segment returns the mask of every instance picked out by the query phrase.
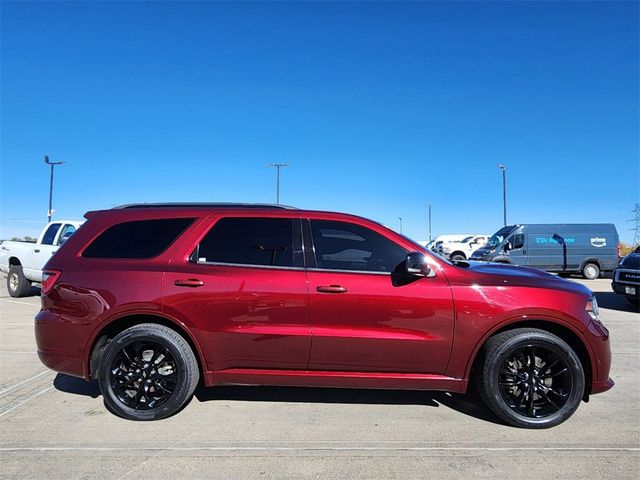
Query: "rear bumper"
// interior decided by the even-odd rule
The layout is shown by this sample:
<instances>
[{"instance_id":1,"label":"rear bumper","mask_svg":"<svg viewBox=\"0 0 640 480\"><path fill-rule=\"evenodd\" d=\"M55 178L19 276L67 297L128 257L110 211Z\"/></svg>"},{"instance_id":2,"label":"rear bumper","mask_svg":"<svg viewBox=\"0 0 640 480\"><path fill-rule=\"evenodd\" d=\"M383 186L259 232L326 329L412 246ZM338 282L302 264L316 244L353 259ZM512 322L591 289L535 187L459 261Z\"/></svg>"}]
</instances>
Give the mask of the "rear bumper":
<instances>
[{"instance_id":1,"label":"rear bumper","mask_svg":"<svg viewBox=\"0 0 640 480\"><path fill-rule=\"evenodd\" d=\"M86 369L84 364L82 348L85 344L78 332L78 326L62 321L59 316L48 311L42 310L35 316L35 334L39 359L47 367L55 371L82 378L86 378Z\"/></svg>"}]
</instances>

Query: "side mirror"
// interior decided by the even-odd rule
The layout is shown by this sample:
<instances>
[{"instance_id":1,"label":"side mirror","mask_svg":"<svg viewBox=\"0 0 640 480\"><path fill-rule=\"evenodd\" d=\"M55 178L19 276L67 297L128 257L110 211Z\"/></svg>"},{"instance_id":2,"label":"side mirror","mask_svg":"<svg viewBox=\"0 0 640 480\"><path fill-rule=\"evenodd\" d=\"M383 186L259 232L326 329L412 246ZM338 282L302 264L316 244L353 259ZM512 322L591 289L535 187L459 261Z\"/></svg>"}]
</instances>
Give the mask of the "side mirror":
<instances>
[{"instance_id":1,"label":"side mirror","mask_svg":"<svg viewBox=\"0 0 640 480\"><path fill-rule=\"evenodd\" d=\"M507 242L504 246L504 248L503 248L505 252L507 251L511 251L512 249L512 244L509 242Z\"/></svg>"},{"instance_id":2,"label":"side mirror","mask_svg":"<svg viewBox=\"0 0 640 480\"><path fill-rule=\"evenodd\" d=\"M410 275L429 277L436 277L435 271L428 265L425 255L419 252L409 252L406 257L406 273Z\"/></svg>"}]
</instances>

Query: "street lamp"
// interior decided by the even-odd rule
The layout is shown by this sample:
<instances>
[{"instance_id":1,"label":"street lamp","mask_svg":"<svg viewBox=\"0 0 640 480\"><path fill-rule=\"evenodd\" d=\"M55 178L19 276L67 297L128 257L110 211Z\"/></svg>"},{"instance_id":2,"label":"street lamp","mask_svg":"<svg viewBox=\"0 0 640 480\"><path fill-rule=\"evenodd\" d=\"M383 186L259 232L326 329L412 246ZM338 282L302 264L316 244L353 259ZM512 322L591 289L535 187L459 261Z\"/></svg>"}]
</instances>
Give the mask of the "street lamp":
<instances>
[{"instance_id":1,"label":"street lamp","mask_svg":"<svg viewBox=\"0 0 640 480\"><path fill-rule=\"evenodd\" d=\"M47 222L51 222L52 212L53 214L52 203L53 182L54 174L54 167L57 165L61 165L65 163L64 161L58 162L51 162L46 154L44 160L45 164L50 165L50 180L49 199L49 203L47 217Z\"/></svg>"},{"instance_id":2,"label":"street lamp","mask_svg":"<svg viewBox=\"0 0 640 480\"><path fill-rule=\"evenodd\" d=\"M276 204L280 204L279 198L280 196L280 168L282 167L286 167L289 165L287 164L280 163L277 163L273 164L269 164L270 167L275 167L277 171L276 193L276 200L277 198Z\"/></svg>"},{"instance_id":3,"label":"street lamp","mask_svg":"<svg viewBox=\"0 0 640 480\"><path fill-rule=\"evenodd\" d=\"M400 229L400 233L402 233L403 229L403 222L402 224L403 220L402 217L398 217L399 221Z\"/></svg>"},{"instance_id":4,"label":"street lamp","mask_svg":"<svg viewBox=\"0 0 640 480\"><path fill-rule=\"evenodd\" d=\"M499 163L498 162L497 166L501 171L502 169L503 191L503 216L504 226L508 225L507 224L507 214L506 191L506 168L503 164Z\"/></svg>"},{"instance_id":5,"label":"street lamp","mask_svg":"<svg viewBox=\"0 0 640 480\"><path fill-rule=\"evenodd\" d=\"M428 204L428 241L431 242L432 238L432 219L431 204Z\"/></svg>"}]
</instances>

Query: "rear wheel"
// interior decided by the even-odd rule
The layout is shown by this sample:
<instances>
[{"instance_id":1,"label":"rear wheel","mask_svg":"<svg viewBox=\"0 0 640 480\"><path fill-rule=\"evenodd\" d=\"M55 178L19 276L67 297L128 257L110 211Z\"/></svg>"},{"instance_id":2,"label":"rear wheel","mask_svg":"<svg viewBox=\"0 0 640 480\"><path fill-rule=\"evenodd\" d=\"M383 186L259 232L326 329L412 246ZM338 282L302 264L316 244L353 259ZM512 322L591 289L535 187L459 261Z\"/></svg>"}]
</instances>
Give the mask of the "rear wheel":
<instances>
[{"instance_id":1,"label":"rear wheel","mask_svg":"<svg viewBox=\"0 0 640 480\"><path fill-rule=\"evenodd\" d=\"M199 378L197 362L194 353L184 338L172 329L159 324L141 324L129 328L117 335L106 347L100 364L98 377L100 389L106 406L113 413L124 418L134 420L152 420L165 418L176 413L191 399Z\"/></svg>"},{"instance_id":2,"label":"rear wheel","mask_svg":"<svg viewBox=\"0 0 640 480\"><path fill-rule=\"evenodd\" d=\"M600 269L598 265L594 263L588 263L584 265L583 270L583 274L584 278L591 280L596 279L600 276Z\"/></svg>"},{"instance_id":3,"label":"rear wheel","mask_svg":"<svg viewBox=\"0 0 640 480\"><path fill-rule=\"evenodd\" d=\"M568 344L558 337L546 331L535 329L515 329L495 335L487 343L479 384L481 396L489 407L500 419L513 426L529 428L548 428L562 423L575 412L584 394L585 384L583 368L578 357Z\"/></svg>"},{"instance_id":4,"label":"rear wheel","mask_svg":"<svg viewBox=\"0 0 640 480\"><path fill-rule=\"evenodd\" d=\"M31 282L25 277L21 266L17 265L11 265L9 271L7 278L7 289L11 297L22 297L31 293Z\"/></svg>"}]
</instances>

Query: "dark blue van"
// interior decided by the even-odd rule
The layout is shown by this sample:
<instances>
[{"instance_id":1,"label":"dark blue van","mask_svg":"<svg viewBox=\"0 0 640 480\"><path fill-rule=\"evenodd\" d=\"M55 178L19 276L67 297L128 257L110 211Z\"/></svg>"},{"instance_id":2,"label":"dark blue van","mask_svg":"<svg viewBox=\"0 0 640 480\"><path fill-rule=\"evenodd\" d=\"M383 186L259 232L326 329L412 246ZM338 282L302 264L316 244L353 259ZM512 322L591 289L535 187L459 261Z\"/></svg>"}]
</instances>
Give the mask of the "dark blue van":
<instances>
[{"instance_id":1,"label":"dark blue van","mask_svg":"<svg viewBox=\"0 0 640 480\"><path fill-rule=\"evenodd\" d=\"M618 234L614 224L524 224L504 227L492 236L485 247L481 248L473 253L469 260L488 261L533 267L551 272L566 273L580 273L587 279L599 278L601 272L612 272L618 265Z\"/></svg>"}]
</instances>

